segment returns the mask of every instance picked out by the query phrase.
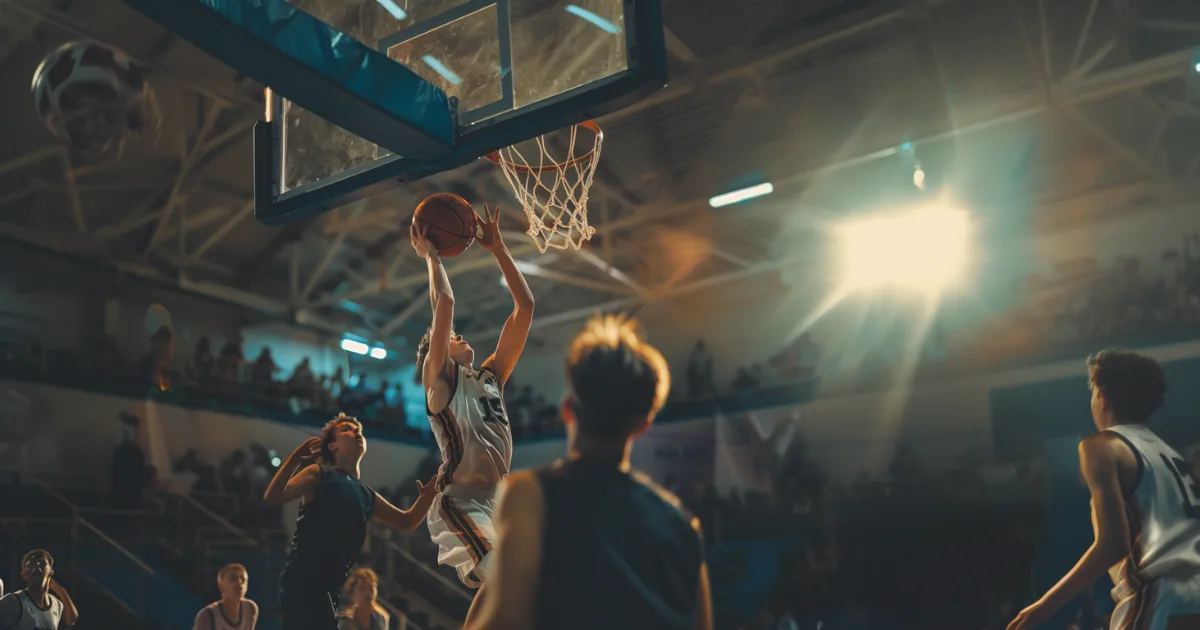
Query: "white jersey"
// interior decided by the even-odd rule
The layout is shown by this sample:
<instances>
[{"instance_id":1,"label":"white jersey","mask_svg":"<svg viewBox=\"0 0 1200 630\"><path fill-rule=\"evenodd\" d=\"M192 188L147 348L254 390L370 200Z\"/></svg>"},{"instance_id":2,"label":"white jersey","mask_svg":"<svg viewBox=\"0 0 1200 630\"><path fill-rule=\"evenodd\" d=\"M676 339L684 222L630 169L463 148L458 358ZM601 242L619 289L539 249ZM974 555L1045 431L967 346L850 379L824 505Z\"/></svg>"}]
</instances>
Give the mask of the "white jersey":
<instances>
[{"instance_id":1,"label":"white jersey","mask_svg":"<svg viewBox=\"0 0 1200 630\"><path fill-rule=\"evenodd\" d=\"M1127 499L1127 512L1130 523L1131 545L1130 566L1116 567L1137 576L1140 582L1150 582L1161 578L1176 581L1190 581L1200 576L1200 487L1192 477L1189 463L1144 425L1127 424L1111 427L1108 431L1121 437L1132 449L1139 462L1139 482Z\"/></svg>"},{"instance_id":2,"label":"white jersey","mask_svg":"<svg viewBox=\"0 0 1200 630\"><path fill-rule=\"evenodd\" d=\"M17 621L8 627L9 630L57 630L63 613L63 603L51 593L49 597L49 606L45 609L40 608L25 591L21 590L5 595L3 599L14 598L19 599L21 606L21 614Z\"/></svg>"},{"instance_id":3,"label":"white jersey","mask_svg":"<svg viewBox=\"0 0 1200 630\"><path fill-rule=\"evenodd\" d=\"M427 408L427 413L443 460L439 490L450 484L481 486L498 484L509 474L512 454L512 431L496 374L489 367L476 371L456 364L449 402L444 410L436 414Z\"/></svg>"},{"instance_id":4,"label":"white jersey","mask_svg":"<svg viewBox=\"0 0 1200 630\"><path fill-rule=\"evenodd\" d=\"M193 630L254 630L258 616L258 608L254 601L248 600L241 600L239 612L236 618L230 619L226 614L220 601L215 602L201 609L194 621Z\"/></svg>"}]
</instances>

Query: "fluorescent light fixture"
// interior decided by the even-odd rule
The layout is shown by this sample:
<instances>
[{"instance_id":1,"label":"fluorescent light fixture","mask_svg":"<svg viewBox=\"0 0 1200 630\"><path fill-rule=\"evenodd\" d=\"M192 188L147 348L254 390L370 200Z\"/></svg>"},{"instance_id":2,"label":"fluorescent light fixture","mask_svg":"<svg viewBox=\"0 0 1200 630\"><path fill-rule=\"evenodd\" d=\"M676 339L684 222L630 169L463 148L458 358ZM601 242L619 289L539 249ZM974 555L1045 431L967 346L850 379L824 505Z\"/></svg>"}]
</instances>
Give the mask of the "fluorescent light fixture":
<instances>
[{"instance_id":1,"label":"fluorescent light fixture","mask_svg":"<svg viewBox=\"0 0 1200 630\"><path fill-rule=\"evenodd\" d=\"M381 360L387 357L387 352L385 348L381 347L375 347L370 350L369 355L372 358Z\"/></svg>"},{"instance_id":2,"label":"fluorescent light fixture","mask_svg":"<svg viewBox=\"0 0 1200 630\"><path fill-rule=\"evenodd\" d=\"M421 59L436 72L453 85L458 85L462 83L462 79L439 60L434 57L429 55L425 55Z\"/></svg>"},{"instance_id":3,"label":"fluorescent light fixture","mask_svg":"<svg viewBox=\"0 0 1200 630\"><path fill-rule=\"evenodd\" d=\"M408 17L406 12L392 0L375 0L396 19L402 21Z\"/></svg>"},{"instance_id":4,"label":"fluorescent light fixture","mask_svg":"<svg viewBox=\"0 0 1200 630\"><path fill-rule=\"evenodd\" d=\"M356 340L345 338L341 342L340 347L345 351L361 355L366 355L369 351L369 347L364 343Z\"/></svg>"},{"instance_id":5,"label":"fluorescent light fixture","mask_svg":"<svg viewBox=\"0 0 1200 630\"><path fill-rule=\"evenodd\" d=\"M581 7L574 5L567 5L566 11L587 21L604 31L611 34L618 34L622 31L619 26L595 13Z\"/></svg>"},{"instance_id":6,"label":"fluorescent light fixture","mask_svg":"<svg viewBox=\"0 0 1200 630\"><path fill-rule=\"evenodd\" d=\"M712 197L709 201L711 207L716 208L734 204L773 193L774 189L772 183L765 183Z\"/></svg>"}]
</instances>

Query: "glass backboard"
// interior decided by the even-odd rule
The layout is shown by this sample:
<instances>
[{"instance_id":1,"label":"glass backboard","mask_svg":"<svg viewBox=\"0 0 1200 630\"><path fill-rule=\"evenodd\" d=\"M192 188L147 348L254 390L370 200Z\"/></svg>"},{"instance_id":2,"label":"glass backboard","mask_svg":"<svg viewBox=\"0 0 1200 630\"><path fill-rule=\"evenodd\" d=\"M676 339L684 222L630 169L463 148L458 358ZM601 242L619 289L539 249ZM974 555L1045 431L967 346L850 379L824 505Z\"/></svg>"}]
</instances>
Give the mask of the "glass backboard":
<instances>
[{"instance_id":1,"label":"glass backboard","mask_svg":"<svg viewBox=\"0 0 1200 630\"><path fill-rule=\"evenodd\" d=\"M268 123L255 128L256 202L258 218L270 224L300 219L408 181L461 166L492 151L620 109L666 84L666 58L659 0L123 0L270 88L293 79L296 71L335 59L343 63L326 76L347 73L345 90L278 90L268 103ZM273 60L274 70L248 72L243 66L261 65L228 53L228 40L204 31L195 18L164 23L162 5L202 6L218 13L229 28L253 32L264 49L284 49L286 59ZM272 19L281 12L294 14L289 20L312 20L305 28L316 33L311 42L273 41ZM454 137L449 151L441 151L443 104L448 104ZM391 137L376 127L363 125L360 118L382 111L391 119L374 123L394 132ZM372 102L360 93L387 92ZM395 129L408 125L408 137ZM411 74L417 83L404 83Z\"/></svg>"}]
</instances>

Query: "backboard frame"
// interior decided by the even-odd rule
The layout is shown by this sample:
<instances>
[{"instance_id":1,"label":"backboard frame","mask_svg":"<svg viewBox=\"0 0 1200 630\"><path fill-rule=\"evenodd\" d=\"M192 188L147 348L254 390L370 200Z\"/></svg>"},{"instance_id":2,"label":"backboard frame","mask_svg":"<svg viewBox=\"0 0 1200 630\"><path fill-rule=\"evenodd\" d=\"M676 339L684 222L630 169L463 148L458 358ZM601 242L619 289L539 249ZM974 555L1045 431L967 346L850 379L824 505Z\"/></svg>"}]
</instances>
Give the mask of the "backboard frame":
<instances>
[{"instance_id":1,"label":"backboard frame","mask_svg":"<svg viewBox=\"0 0 1200 630\"><path fill-rule=\"evenodd\" d=\"M408 182L463 166L493 151L621 109L664 87L667 80L667 61L660 0L623 0L626 69L515 110L511 72L501 73L502 100L460 113L453 98L400 63L340 32L283 0L122 0L211 55L258 81L297 105L393 153L357 167L284 191L282 98L269 98L267 117L253 128L255 216L264 224L275 225L306 219ZM511 66L510 0L472 0L377 42L382 47L417 37L474 12L496 5L501 38L501 57ZM299 52L308 54L308 64L283 42L272 40L273 15L289 11L326 38ZM334 45L380 74L359 77L357 92L336 83L336 72L321 73L320 65ZM400 90L428 90L424 104L434 119L424 121ZM437 132L418 138L423 146L410 147L411 125L432 124ZM398 82L389 89L372 85L376 75ZM404 148L407 155L397 155L394 146ZM446 123L452 127L448 137L442 131ZM445 98L445 112L438 103Z\"/></svg>"}]
</instances>

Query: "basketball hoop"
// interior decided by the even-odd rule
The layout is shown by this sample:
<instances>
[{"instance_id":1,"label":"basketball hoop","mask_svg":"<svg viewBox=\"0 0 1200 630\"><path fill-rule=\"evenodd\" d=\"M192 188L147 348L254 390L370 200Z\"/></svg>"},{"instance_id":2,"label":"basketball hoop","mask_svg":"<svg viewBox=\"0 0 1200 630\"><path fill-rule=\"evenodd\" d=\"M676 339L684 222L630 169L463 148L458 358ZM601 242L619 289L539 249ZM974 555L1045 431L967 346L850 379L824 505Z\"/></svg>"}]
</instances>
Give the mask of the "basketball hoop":
<instances>
[{"instance_id":1,"label":"basketball hoop","mask_svg":"<svg viewBox=\"0 0 1200 630\"><path fill-rule=\"evenodd\" d=\"M514 145L485 155L488 160L499 165L521 204L529 221L528 233L543 254L548 248L563 249L572 248L577 250L595 234L595 229L587 224L587 199L601 151L603 132L593 120L571 126L565 161L559 162L550 155L545 136L538 136L534 141L540 154L532 163ZM577 155L587 145L586 140L576 143L580 128L591 133L594 139L590 151Z\"/></svg>"}]
</instances>

